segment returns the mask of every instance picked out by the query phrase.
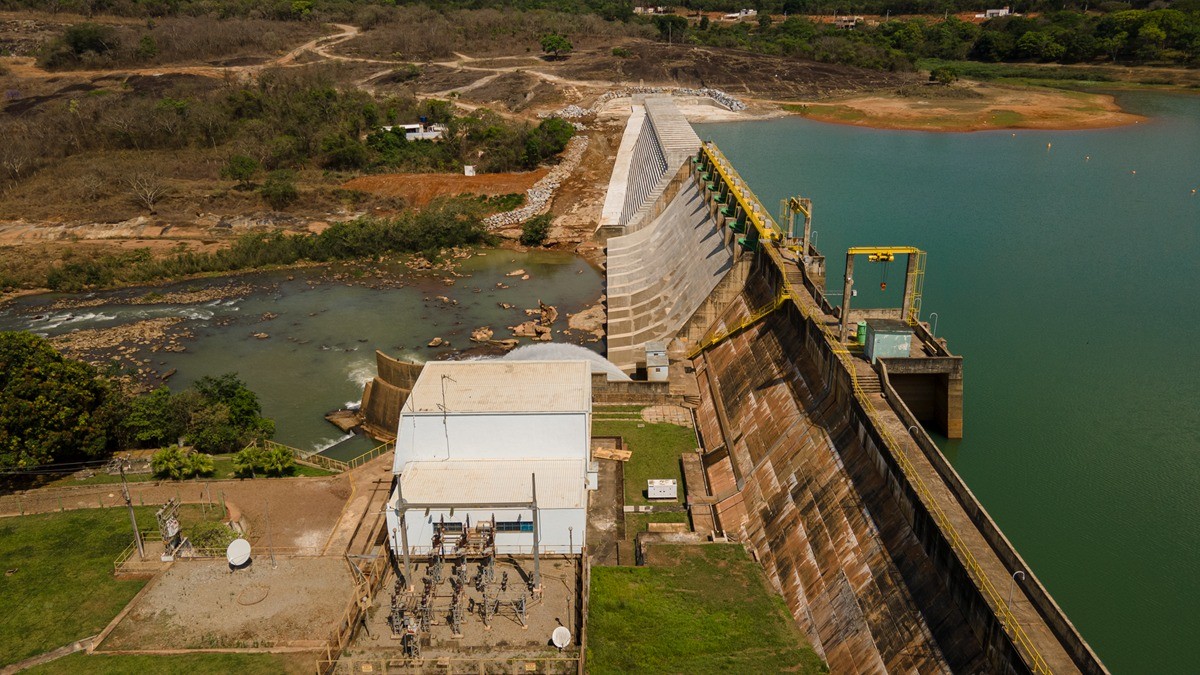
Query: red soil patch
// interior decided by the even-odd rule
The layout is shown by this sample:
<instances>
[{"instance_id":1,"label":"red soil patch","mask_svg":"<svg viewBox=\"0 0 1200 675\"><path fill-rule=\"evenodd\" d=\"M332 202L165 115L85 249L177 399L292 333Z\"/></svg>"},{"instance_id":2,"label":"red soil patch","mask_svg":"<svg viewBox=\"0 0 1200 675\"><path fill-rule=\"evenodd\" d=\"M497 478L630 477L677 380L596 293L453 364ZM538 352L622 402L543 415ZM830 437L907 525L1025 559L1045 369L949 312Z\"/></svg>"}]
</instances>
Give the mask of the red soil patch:
<instances>
[{"instance_id":1,"label":"red soil patch","mask_svg":"<svg viewBox=\"0 0 1200 675\"><path fill-rule=\"evenodd\" d=\"M542 168L531 172L486 174L473 176L454 174L387 174L358 177L346 183L344 188L385 196L402 197L410 205L418 207L424 206L437 197L470 194L490 196L523 193L546 174L548 170Z\"/></svg>"}]
</instances>

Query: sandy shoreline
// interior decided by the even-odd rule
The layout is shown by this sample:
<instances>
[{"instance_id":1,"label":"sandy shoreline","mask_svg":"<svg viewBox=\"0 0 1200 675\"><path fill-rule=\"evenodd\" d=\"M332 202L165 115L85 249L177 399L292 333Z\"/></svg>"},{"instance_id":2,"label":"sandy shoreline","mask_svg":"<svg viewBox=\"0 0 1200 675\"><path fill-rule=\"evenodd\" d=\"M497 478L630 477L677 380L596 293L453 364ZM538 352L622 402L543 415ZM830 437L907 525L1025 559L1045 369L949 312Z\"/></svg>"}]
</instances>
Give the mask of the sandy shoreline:
<instances>
[{"instance_id":1,"label":"sandy shoreline","mask_svg":"<svg viewBox=\"0 0 1200 675\"><path fill-rule=\"evenodd\" d=\"M910 130L954 133L993 130L1081 130L1110 128L1139 123L1147 118L1123 111L1111 94L966 82L949 88L934 86L916 88L903 92L861 95L807 102L751 100L751 109L740 114L721 110L687 112L689 120L697 123L721 121L748 121L794 115L828 123L888 130Z\"/></svg>"}]
</instances>

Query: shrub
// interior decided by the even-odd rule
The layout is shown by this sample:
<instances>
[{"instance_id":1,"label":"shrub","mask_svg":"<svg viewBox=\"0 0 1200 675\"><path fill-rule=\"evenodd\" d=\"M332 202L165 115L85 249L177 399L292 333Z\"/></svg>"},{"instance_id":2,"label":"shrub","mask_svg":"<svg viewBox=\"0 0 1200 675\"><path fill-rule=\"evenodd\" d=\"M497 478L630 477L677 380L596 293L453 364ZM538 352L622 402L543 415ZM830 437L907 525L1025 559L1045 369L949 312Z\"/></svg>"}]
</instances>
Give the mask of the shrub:
<instances>
[{"instance_id":1,"label":"shrub","mask_svg":"<svg viewBox=\"0 0 1200 675\"><path fill-rule=\"evenodd\" d=\"M253 178L258 172L260 168L258 161L246 155L238 154L230 157L226 164L222 169L221 174L224 178L237 181L239 187L244 189L249 187Z\"/></svg>"},{"instance_id":2,"label":"shrub","mask_svg":"<svg viewBox=\"0 0 1200 675\"><path fill-rule=\"evenodd\" d=\"M287 170L277 170L270 173L259 190L264 199L272 208L283 209L295 202L298 198L298 193L295 183L295 173Z\"/></svg>"},{"instance_id":3,"label":"shrub","mask_svg":"<svg viewBox=\"0 0 1200 675\"><path fill-rule=\"evenodd\" d=\"M280 476L292 473L296 464L293 455L288 449L281 446L273 446L269 449L256 445L246 448L235 455L233 463L236 475L243 477L253 477L259 474L264 474L270 476Z\"/></svg>"},{"instance_id":4,"label":"shrub","mask_svg":"<svg viewBox=\"0 0 1200 675\"><path fill-rule=\"evenodd\" d=\"M628 58L631 54L629 50L625 48L621 47L612 47L612 56L620 58Z\"/></svg>"},{"instance_id":5,"label":"shrub","mask_svg":"<svg viewBox=\"0 0 1200 675\"><path fill-rule=\"evenodd\" d=\"M929 81L945 85L949 85L958 79L957 73L950 67L943 66L934 68L930 71Z\"/></svg>"},{"instance_id":6,"label":"shrub","mask_svg":"<svg viewBox=\"0 0 1200 675\"><path fill-rule=\"evenodd\" d=\"M214 463L211 456L197 452L188 452L178 445L174 445L161 449L151 457L151 467L155 475L174 480L181 480L195 476L211 475L214 471Z\"/></svg>"},{"instance_id":7,"label":"shrub","mask_svg":"<svg viewBox=\"0 0 1200 675\"><path fill-rule=\"evenodd\" d=\"M201 522L189 528L188 538L194 547L202 549L224 549L238 537L237 533L221 522Z\"/></svg>"},{"instance_id":8,"label":"shrub","mask_svg":"<svg viewBox=\"0 0 1200 675\"><path fill-rule=\"evenodd\" d=\"M523 225L521 234L519 240L522 245L529 246L539 246L543 244L547 238L551 222L551 216L548 214L543 214L530 219Z\"/></svg>"}]
</instances>

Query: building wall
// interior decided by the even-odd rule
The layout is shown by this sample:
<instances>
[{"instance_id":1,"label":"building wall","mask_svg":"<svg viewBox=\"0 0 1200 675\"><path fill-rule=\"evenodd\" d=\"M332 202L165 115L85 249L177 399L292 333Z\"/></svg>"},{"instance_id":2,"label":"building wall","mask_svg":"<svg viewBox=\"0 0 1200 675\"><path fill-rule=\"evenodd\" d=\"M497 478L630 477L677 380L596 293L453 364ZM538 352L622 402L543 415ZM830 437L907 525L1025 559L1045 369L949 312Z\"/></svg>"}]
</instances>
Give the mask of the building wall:
<instances>
[{"instance_id":1,"label":"building wall","mask_svg":"<svg viewBox=\"0 0 1200 675\"><path fill-rule=\"evenodd\" d=\"M404 463L411 461L486 459L586 459L590 443L590 413L500 413L472 414L460 413L447 415L406 413L401 417L395 455L394 471L399 473Z\"/></svg>"},{"instance_id":2,"label":"building wall","mask_svg":"<svg viewBox=\"0 0 1200 675\"><path fill-rule=\"evenodd\" d=\"M422 509L408 511L405 520L407 526L410 555L424 556L430 553L434 525L444 517L446 522L470 522L473 528L478 522L491 520L494 516L497 521L531 521L530 509L455 509L452 516L448 510L431 510L427 513ZM570 509L539 509L540 553L577 554L586 543L586 508ZM497 553L513 555L533 555L534 536L532 532L497 532ZM387 513L388 534L394 552L400 554L402 543L398 530L399 520L397 513L390 509Z\"/></svg>"}]
</instances>

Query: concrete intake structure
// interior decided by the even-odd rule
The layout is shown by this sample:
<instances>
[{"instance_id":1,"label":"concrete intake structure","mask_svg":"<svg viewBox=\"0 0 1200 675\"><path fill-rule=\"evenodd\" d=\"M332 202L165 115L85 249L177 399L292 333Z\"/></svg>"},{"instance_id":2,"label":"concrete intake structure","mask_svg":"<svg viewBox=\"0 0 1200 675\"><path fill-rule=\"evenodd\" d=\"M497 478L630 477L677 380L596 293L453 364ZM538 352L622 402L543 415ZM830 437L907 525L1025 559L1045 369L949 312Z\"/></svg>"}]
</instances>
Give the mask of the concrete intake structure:
<instances>
[{"instance_id":1,"label":"concrete intake structure","mask_svg":"<svg viewBox=\"0 0 1200 675\"><path fill-rule=\"evenodd\" d=\"M954 434L961 429L962 362L918 322L914 329L914 358L881 358L873 365L838 338L839 312L824 297L824 279L795 259L790 243L757 236L729 205L732 192L758 205L744 183L725 185L703 166L705 153L697 144L697 162L679 168L657 202L662 210L642 228L609 240L609 359L632 368L645 341L722 335L691 358L699 389L698 426L702 448L698 461L686 462L688 502L697 531L711 530L746 544L783 596L795 620L834 673L1082 673L1100 675L1108 672L921 426L927 420ZM852 320L879 310L860 310L847 317Z\"/></svg>"},{"instance_id":2,"label":"concrete intake structure","mask_svg":"<svg viewBox=\"0 0 1200 675\"><path fill-rule=\"evenodd\" d=\"M670 99L651 98L634 110L622 143L605 209L606 218L601 225L602 233L621 234L607 240L608 359L626 372L634 372L645 342L674 338L733 267L733 244L721 234L700 189L688 177L690 159L700 140Z\"/></svg>"}]
</instances>

